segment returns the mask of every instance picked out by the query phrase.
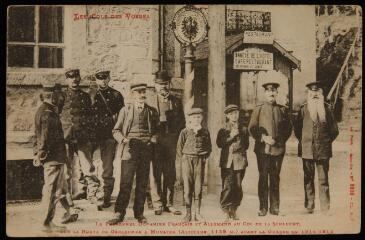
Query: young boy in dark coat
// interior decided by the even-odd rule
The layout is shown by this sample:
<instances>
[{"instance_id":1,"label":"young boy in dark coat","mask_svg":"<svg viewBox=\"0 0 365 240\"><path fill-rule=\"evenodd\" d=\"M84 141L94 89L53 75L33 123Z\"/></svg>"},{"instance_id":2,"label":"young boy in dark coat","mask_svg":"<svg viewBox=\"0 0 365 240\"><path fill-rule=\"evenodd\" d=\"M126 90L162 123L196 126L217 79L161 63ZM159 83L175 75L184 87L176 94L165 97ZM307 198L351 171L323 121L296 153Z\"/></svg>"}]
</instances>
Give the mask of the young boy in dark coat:
<instances>
[{"instance_id":1,"label":"young boy in dark coat","mask_svg":"<svg viewBox=\"0 0 365 240\"><path fill-rule=\"evenodd\" d=\"M246 168L248 165L246 151L249 145L249 134L247 128L242 126L239 121L239 108L235 105L228 105L224 112L228 120L226 127L222 128L219 130L216 143L219 148L221 148L220 162L222 183L222 190L220 200L221 207L226 216L226 220L239 220L236 214L236 211L240 204L243 196L242 185L242 181L244 177Z\"/></svg>"}]
</instances>

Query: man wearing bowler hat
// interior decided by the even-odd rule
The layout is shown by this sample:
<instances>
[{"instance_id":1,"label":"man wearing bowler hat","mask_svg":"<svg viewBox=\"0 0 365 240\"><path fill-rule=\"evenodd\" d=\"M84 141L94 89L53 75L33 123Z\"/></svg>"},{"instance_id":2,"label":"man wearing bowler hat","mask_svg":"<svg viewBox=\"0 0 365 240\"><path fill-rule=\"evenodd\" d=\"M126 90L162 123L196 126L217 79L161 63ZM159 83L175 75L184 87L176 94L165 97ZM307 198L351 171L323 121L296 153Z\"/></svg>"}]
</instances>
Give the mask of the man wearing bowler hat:
<instances>
[{"instance_id":1,"label":"man wearing bowler hat","mask_svg":"<svg viewBox=\"0 0 365 240\"><path fill-rule=\"evenodd\" d=\"M255 140L255 144L254 151L256 155L259 174L258 192L260 204L260 208L258 214L260 216L266 216L268 209L272 215L279 215L279 205L280 201L279 194L279 186L281 166L285 152L285 145L288 138L290 137L292 129L289 118L288 109L284 106L277 104L276 100L278 93L277 89L280 85L275 82L269 82L262 85L265 90L265 100L263 104L256 106L252 113L248 128L251 135ZM269 195L270 197L270 210L269 207Z\"/></svg>"},{"instance_id":2,"label":"man wearing bowler hat","mask_svg":"<svg viewBox=\"0 0 365 240\"><path fill-rule=\"evenodd\" d=\"M80 88L80 83L81 79L79 69L73 68L66 70L65 75L68 87L65 93L65 101L62 109L61 119L65 135L66 143L68 147L68 160L72 162L76 153L78 164L72 164L77 167L72 171L77 171L78 179L78 192L74 194L73 199L79 199L86 198L92 203L96 203L100 190L99 192L100 183L95 174L95 167L92 158L92 143L95 139L94 127L92 124L92 108L90 95Z\"/></svg>"},{"instance_id":3,"label":"man wearing bowler hat","mask_svg":"<svg viewBox=\"0 0 365 240\"><path fill-rule=\"evenodd\" d=\"M306 85L307 89L307 102L301 106L297 118L294 122L294 132L299 141L298 148L298 156L302 158L303 163L304 179L305 200L304 203L307 213L313 213L315 206L315 190L314 183L315 169L317 166L319 191L320 207L322 212L327 213L330 207L330 200L328 174L329 168L329 160L332 156L332 143L339 134L337 124L330 109L330 105L325 103L322 88L320 82L312 82Z\"/></svg>"},{"instance_id":4,"label":"man wearing bowler hat","mask_svg":"<svg viewBox=\"0 0 365 240\"><path fill-rule=\"evenodd\" d=\"M96 94L92 98L93 102L92 107L94 120L93 123L95 128L96 136L95 146L94 146L93 150L100 149L100 154L102 162L102 179L99 179L103 186L104 194L98 202L98 210L103 210L100 208L106 208L110 207L111 194L112 194L114 185L113 168L113 161L115 156L116 146L116 142L112 134L112 130L116 122L117 116L120 110L124 105L124 99L121 93L108 85L110 80L110 71L101 68L95 71L94 75L97 86Z\"/></svg>"},{"instance_id":5,"label":"man wearing bowler hat","mask_svg":"<svg viewBox=\"0 0 365 240\"><path fill-rule=\"evenodd\" d=\"M170 78L165 70L156 72L155 83L156 95L151 103L151 105L157 109L159 117L158 136L158 141L155 148L155 156L152 163L152 171L150 184L151 186L151 195L155 209L155 214L160 215L164 212L171 212L176 215L180 215L182 213L173 207L174 185L176 178L176 164L175 166L176 148L177 140L180 132L185 126L185 120L183 106L181 100L170 93Z\"/></svg>"},{"instance_id":6,"label":"man wearing bowler hat","mask_svg":"<svg viewBox=\"0 0 365 240\"><path fill-rule=\"evenodd\" d=\"M134 176L136 176L136 183L134 204L133 208L135 217L139 223L146 223L147 219L143 215L151 160L153 152L153 145L157 142L157 138L156 134L158 122L158 115L156 109L146 104L146 92L147 84L141 83L131 84L131 88L133 100L133 104L126 104L121 110L113 130L113 135L116 140L122 146L120 188L115 207L115 217L107 223L113 225L123 221L125 216L130 197Z\"/></svg>"}]
</instances>

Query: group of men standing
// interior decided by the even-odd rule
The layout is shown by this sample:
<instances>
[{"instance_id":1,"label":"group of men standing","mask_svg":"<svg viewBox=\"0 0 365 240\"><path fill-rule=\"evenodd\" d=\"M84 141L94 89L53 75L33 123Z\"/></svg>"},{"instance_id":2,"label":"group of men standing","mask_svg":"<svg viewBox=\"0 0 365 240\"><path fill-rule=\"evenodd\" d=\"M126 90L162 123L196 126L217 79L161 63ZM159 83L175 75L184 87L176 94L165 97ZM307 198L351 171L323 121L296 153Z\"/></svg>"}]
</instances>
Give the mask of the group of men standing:
<instances>
[{"instance_id":1,"label":"group of men standing","mask_svg":"<svg viewBox=\"0 0 365 240\"><path fill-rule=\"evenodd\" d=\"M78 216L69 212L74 200L86 198L100 210L110 207L111 195L114 187L113 166L117 145L121 145L121 165L120 188L115 207L115 215L109 224L114 224L123 221L129 201L135 175L136 183L134 206L134 217L141 223L148 222L143 214L145 200L148 193L150 162L152 162L152 177L150 181L150 191L156 215L160 215L164 212L171 212L177 215L182 213L173 207L174 187L176 179L175 156L183 155L183 170L202 176L199 181L192 175L192 179L202 185L204 173L204 166L196 174L195 163L201 159L203 166L211 151L209 130L201 130L201 117L191 120L197 122L196 127L187 127L182 102L169 92L169 77L164 70L157 72L155 80L156 95L151 104L146 104L146 83L131 84L133 103L125 104L121 93L109 86L110 72L102 69L95 72L94 77L98 87L91 96L80 88L80 73L78 69L69 69L65 74L68 87L64 93L58 87L45 87L42 96L43 103L36 113L35 123L36 133L35 156L35 166L43 165L45 184L43 188L42 207L45 214L43 225L48 229L58 228L52 221L58 200L66 210L62 223L76 221ZM285 152L285 144L291 134L293 125L295 134L299 141L298 154L303 160L305 199L305 206L309 214L314 210L314 173L316 165L319 179L321 210L329 210L329 190L328 181L329 159L332 155L331 144L338 134L337 125L330 110L324 101L321 87L318 82L307 84L308 96L307 103L302 106L297 117L291 119L287 108L276 103L278 83L264 83L266 101L254 109L248 127L237 124L239 108L234 105L228 105L225 111L228 125L220 130L217 137L217 146L221 148L222 190L220 204L228 219L237 219L236 210L242 199L242 182L248 162L246 152L249 142L247 136L251 135L255 140L254 150L256 154L259 173L258 193L260 203L259 216L265 216L269 210L274 216L279 214L279 188L280 172ZM183 173L187 213L185 220L190 221L191 194L190 177ZM80 165L78 193L71 194L71 170L76 163ZM93 154L99 147L102 164L102 178L98 177L95 170ZM201 197L201 185L198 191L198 209L200 213ZM188 115L202 115L202 111L194 109ZM78 161L73 162L76 154Z\"/></svg>"},{"instance_id":2,"label":"group of men standing","mask_svg":"<svg viewBox=\"0 0 365 240\"><path fill-rule=\"evenodd\" d=\"M258 192L260 204L258 215L265 216L269 210L272 215L279 215L279 209L280 198L279 189L280 173L285 151L285 144L291 134L293 126L298 142L298 156L302 158L304 175L305 204L306 212L311 214L314 210L315 189L314 184L315 167L317 165L320 203L322 212L327 213L330 205L329 184L328 178L329 164L329 160L332 156L332 143L339 134L337 124L335 120L329 104L325 103L322 86L319 82L312 82L306 85L307 89L307 102L302 105L296 117L293 116L291 120L286 107L277 104L276 102L278 83L273 82L264 84L266 101L255 108L252 114L248 129L251 135L255 140L255 144L254 151L256 155L259 174Z\"/></svg>"},{"instance_id":3,"label":"group of men standing","mask_svg":"<svg viewBox=\"0 0 365 240\"><path fill-rule=\"evenodd\" d=\"M151 194L155 209L155 215L161 215L163 211L178 214L182 214L173 207L174 186L176 178L175 156L177 139L181 129L185 126L185 120L182 102L176 97L170 94L169 89L170 79L166 71L160 71L156 73L155 85L157 94L153 103L154 107L145 104L147 84L133 84L131 88L133 103L125 105L121 93L109 86L110 72L101 68L93 74L97 85L97 90L88 94L80 88L81 77L79 69L70 69L65 72L67 90L62 92L60 86L45 86L41 98L44 104L38 109L36 120L35 166L42 164L46 171L48 164L44 164L50 159L55 161L55 165L67 164L67 168L64 173L57 172L54 176L44 175L45 181L49 183L47 189L45 184L43 191L43 199L47 198L48 205L52 207L43 210L54 214L55 205L61 198L67 200L68 206L74 206L73 201L86 198L100 210L110 207L111 195L114 187L113 164L118 143L122 146L121 155L122 161L120 190L115 207L115 213L123 213L128 205L134 177L136 174L136 191L134 208L135 216L139 222L146 222L142 212L147 192ZM99 147L102 164L102 178L98 177L93 157L94 153ZM52 110L54 119L58 121L57 129L51 129L47 122L42 122L42 118L46 115ZM59 146L65 146L65 153L61 152L51 143L45 140L54 138L53 132L60 132L56 141ZM72 176L77 169L78 185L75 189L79 192L71 194ZM153 169L150 184L151 189L147 191L151 159ZM46 228L56 228L50 220L46 220L44 224ZM59 154L61 160L52 159L53 153ZM64 175L65 179L59 180L59 174ZM73 221L77 220L77 214L73 214ZM63 191L58 191L54 186L58 186ZM60 183L64 180L67 185Z\"/></svg>"}]
</instances>

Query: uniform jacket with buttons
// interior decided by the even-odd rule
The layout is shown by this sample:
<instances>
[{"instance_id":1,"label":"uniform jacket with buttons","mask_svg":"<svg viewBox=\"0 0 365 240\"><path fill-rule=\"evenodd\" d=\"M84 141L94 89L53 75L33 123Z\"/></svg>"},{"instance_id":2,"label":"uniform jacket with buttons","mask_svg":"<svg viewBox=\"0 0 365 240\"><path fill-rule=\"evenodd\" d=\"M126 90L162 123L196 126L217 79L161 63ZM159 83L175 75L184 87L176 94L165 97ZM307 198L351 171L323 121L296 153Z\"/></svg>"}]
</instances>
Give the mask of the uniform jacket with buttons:
<instances>
[{"instance_id":1,"label":"uniform jacket with buttons","mask_svg":"<svg viewBox=\"0 0 365 240\"><path fill-rule=\"evenodd\" d=\"M288 108L284 106L280 105L276 103L271 104L271 103L266 102L262 104L257 106L256 106L252 113L248 128L250 134L255 140L255 145L254 149L255 153L265 154L266 143L262 141L262 135L267 135L272 136L275 141L275 144L269 147L269 152L267 154L275 156L281 155L285 153L285 144L291 134L292 126L289 119Z\"/></svg>"},{"instance_id":2,"label":"uniform jacket with buttons","mask_svg":"<svg viewBox=\"0 0 365 240\"><path fill-rule=\"evenodd\" d=\"M93 99L92 109L93 113L93 123L95 128L96 134L97 139L113 138L112 134L112 130L116 122L116 119L119 112L124 105L124 98L120 92L110 87L106 89L102 90L98 89L92 99Z\"/></svg>"},{"instance_id":3,"label":"uniform jacket with buttons","mask_svg":"<svg viewBox=\"0 0 365 240\"><path fill-rule=\"evenodd\" d=\"M325 123L315 122L310 118L310 114L308 109L307 104L303 104L294 123L294 130L295 134L299 141L298 148L298 156L307 159L314 159L318 160L323 159L327 159L332 157L332 142L335 140L339 133L337 124L335 120L332 112L329 107L330 106L325 102L326 121Z\"/></svg>"},{"instance_id":4,"label":"uniform jacket with buttons","mask_svg":"<svg viewBox=\"0 0 365 240\"><path fill-rule=\"evenodd\" d=\"M91 99L89 94L85 92L80 89L67 89L65 92L65 101L61 115L61 119L65 135L66 142L74 141L81 142L89 141L95 138L94 126L92 124L92 112Z\"/></svg>"},{"instance_id":5,"label":"uniform jacket with buttons","mask_svg":"<svg viewBox=\"0 0 365 240\"><path fill-rule=\"evenodd\" d=\"M221 148L220 163L220 168L230 168L233 163L233 170L240 170L245 169L248 165L246 151L249 146L249 134L246 126L240 127L239 134L233 137L230 136L231 128L231 124L227 122L227 126L225 128L221 128L218 133L216 142L218 147Z\"/></svg>"},{"instance_id":6,"label":"uniform jacket with buttons","mask_svg":"<svg viewBox=\"0 0 365 240\"><path fill-rule=\"evenodd\" d=\"M121 144L122 150L121 149L122 155L122 160L129 160L131 159L129 142L124 144L123 140L128 138L128 135L132 126L133 121L136 116L138 116L138 113L134 105L135 104L127 104L119 111L118 119L112 131L113 137ZM147 108L148 127L151 137L156 137L157 128L159 120L158 115L156 109L144 103L144 107Z\"/></svg>"},{"instance_id":7,"label":"uniform jacket with buttons","mask_svg":"<svg viewBox=\"0 0 365 240\"><path fill-rule=\"evenodd\" d=\"M35 115L35 132L34 153L43 163L52 164L61 164L66 162L67 157L63 130L62 129L62 125L56 110L57 107L45 102L44 101L38 109Z\"/></svg>"}]
</instances>

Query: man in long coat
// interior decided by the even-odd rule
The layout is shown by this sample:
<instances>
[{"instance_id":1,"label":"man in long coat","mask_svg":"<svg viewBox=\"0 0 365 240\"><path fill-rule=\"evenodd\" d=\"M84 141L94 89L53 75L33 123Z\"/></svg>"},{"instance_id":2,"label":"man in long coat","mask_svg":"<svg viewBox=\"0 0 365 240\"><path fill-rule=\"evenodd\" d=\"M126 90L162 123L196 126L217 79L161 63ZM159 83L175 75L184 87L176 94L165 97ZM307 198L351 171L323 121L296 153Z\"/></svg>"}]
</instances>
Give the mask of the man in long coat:
<instances>
[{"instance_id":1,"label":"man in long coat","mask_svg":"<svg viewBox=\"0 0 365 240\"><path fill-rule=\"evenodd\" d=\"M339 133L337 124L328 104L324 102L323 91L319 82L313 82L306 85L308 89L307 102L301 106L299 113L294 124L294 132L299 141L298 148L298 156L302 158L303 163L304 179L305 200L304 203L307 213L313 213L315 206L315 190L314 183L315 169L317 166L318 176L320 206L322 211L327 212L330 207L330 200L328 174L329 168L329 160L332 156L332 142L335 140Z\"/></svg>"}]
</instances>

